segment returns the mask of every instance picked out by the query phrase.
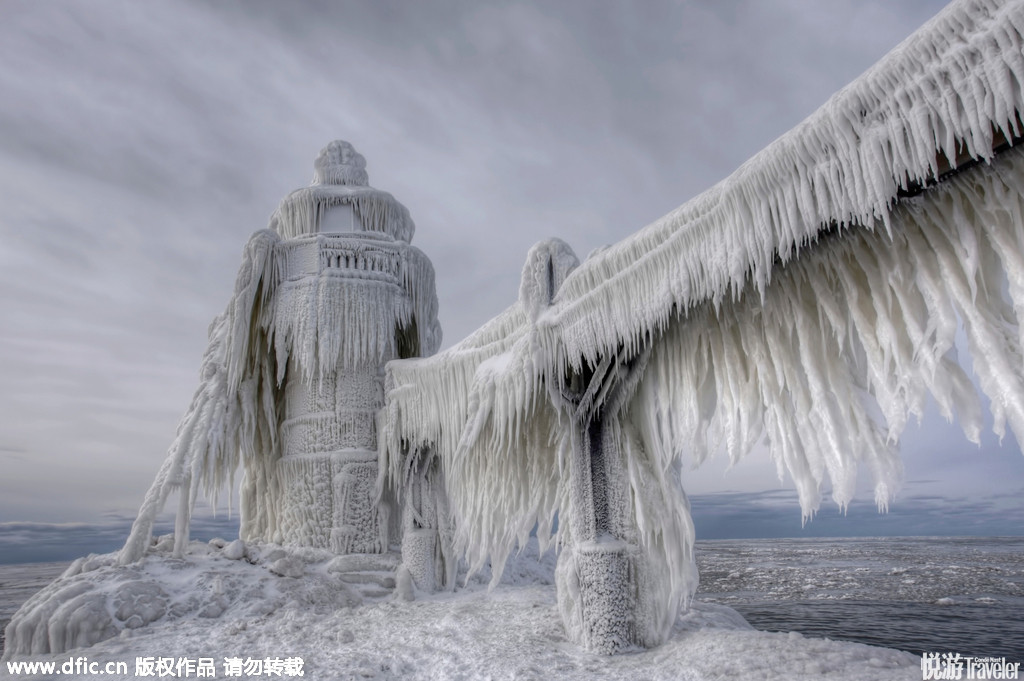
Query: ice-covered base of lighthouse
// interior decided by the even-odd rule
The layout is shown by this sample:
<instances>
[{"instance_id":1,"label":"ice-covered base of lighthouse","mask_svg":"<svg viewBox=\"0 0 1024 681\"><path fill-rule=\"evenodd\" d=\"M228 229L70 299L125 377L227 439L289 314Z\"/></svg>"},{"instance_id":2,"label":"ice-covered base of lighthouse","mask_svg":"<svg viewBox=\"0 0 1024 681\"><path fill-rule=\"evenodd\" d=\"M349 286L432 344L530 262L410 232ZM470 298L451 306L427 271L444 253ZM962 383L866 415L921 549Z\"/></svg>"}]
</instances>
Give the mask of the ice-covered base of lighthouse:
<instances>
[{"instance_id":1,"label":"ice-covered base of lighthouse","mask_svg":"<svg viewBox=\"0 0 1024 681\"><path fill-rule=\"evenodd\" d=\"M261 545L191 543L183 558L172 558L172 539L160 537L143 562L118 567L115 554L85 558L29 602L10 627L31 628L29 615L57 592L78 591L80 601L63 609L51 630L39 629L36 649L14 649L11 642L20 638L8 627L6 661L55 662L58 667L70 658L86 657L91 663L128 662L128 673L103 675L104 680L136 679L136 658L157 657L173 660L213 659L217 678L225 677L225 658L302 662L303 678L310 679L557 679L576 680L647 678L652 680L750 678L772 681L819 678L888 680L921 678L920 658L905 652L793 634L755 631L731 608L697 601L676 621L666 642L657 649L610 657L592 654L569 642L556 606L554 552L538 556L536 540L508 561L499 582L488 594L486 568L456 593L420 594L414 602L361 596L334 569L344 557L329 556L328 551ZM51 640L68 642L64 653L44 648ZM84 617L93 606L101 617Z\"/></svg>"},{"instance_id":2,"label":"ice-covered base of lighthouse","mask_svg":"<svg viewBox=\"0 0 1024 681\"><path fill-rule=\"evenodd\" d=\"M277 467L281 483L280 536L289 544L326 548L336 553L379 553L388 549L387 509L376 504L377 455L372 411L365 406L381 402L381 380L374 366L347 371L312 384L296 381L288 385L288 413L282 429L283 455ZM370 398L353 404L362 394ZM342 421L335 416L340 413L345 417Z\"/></svg>"}]
</instances>

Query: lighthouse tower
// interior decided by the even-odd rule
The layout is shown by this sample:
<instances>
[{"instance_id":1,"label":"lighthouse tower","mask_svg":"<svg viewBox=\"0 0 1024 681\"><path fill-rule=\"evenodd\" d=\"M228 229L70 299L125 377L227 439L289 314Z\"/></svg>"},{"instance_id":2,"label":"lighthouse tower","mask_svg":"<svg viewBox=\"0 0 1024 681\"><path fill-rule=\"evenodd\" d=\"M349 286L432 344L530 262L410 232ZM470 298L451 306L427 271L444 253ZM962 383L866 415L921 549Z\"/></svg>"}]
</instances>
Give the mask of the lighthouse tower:
<instances>
[{"instance_id":1,"label":"lighthouse tower","mask_svg":"<svg viewBox=\"0 0 1024 681\"><path fill-rule=\"evenodd\" d=\"M190 515L201 488L212 495L242 467L239 537L245 541L314 547L345 554L385 553L390 545L389 527L401 528L400 517L377 496L378 463L376 413L383 405L384 364L393 359L435 354L441 340L433 268L426 256L410 244L415 228L407 210L388 193L369 187L364 158L345 141L333 141L318 154L312 185L289 193L271 217L269 228L254 233L246 247L228 308L211 323L197 390L119 556L122 565L141 559L150 546L154 522L172 492L179 491L174 550L179 557L188 550Z\"/></svg>"},{"instance_id":2,"label":"lighthouse tower","mask_svg":"<svg viewBox=\"0 0 1024 681\"><path fill-rule=\"evenodd\" d=\"M364 158L347 142L335 141L322 150L316 161L312 185L288 194L272 218L270 226L281 238L274 248L276 289L273 296L273 351L283 404L277 407L279 459L265 470L277 483L260 487L275 498L261 538L286 544L326 548L338 553L380 553L388 550L389 509L375 502L378 467L376 413L383 405L383 367L390 359L434 354L440 342L433 268L425 255L410 245L415 227L406 209L389 194L369 187Z\"/></svg>"}]
</instances>

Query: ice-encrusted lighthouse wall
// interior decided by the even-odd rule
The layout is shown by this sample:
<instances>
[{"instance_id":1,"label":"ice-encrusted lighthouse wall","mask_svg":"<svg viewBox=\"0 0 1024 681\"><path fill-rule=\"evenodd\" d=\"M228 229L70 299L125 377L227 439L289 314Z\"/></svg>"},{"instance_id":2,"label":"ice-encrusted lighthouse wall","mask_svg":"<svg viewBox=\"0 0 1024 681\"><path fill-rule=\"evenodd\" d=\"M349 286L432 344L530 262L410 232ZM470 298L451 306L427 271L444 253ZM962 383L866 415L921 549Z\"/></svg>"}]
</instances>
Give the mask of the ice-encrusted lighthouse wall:
<instances>
[{"instance_id":1,"label":"ice-encrusted lighthouse wall","mask_svg":"<svg viewBox=\"0 0 1024 681\"><path fill-rule=\"evenodd\" d=\"M271 218L269 229L255 233L246 247L233 298L225 312L212 323L198 389L167 458L147 496L120 560L126 563L144 555L155 517L173 490L181 489L175 541L180 553L187 544L190 511L201 488L213 495L242 465L240 538L328 549L338 553L378 553L388 550L389 505L378 501L376 486L378 468L375 415L383 404L383 366L390 359L434 354L441 340L432 264L419 250L409 245L415 227L406 209L389 194L369 187L364 159L346 142L334 141L316 158L313 184L287 195Z\"/></svg>"},{"instance_id":2,"label":"ice-encrusted lighthouse wall","mask_svg":"<svg viewBox=\"0 0 1024 681\"><path fill-rule=\"evenodd\" d=\"M339 553L378 553L388 549L386 508L376 504L377 454L375 414L383 405L383 365L395 357L421 354L418 339L413 339L412 292L403 280L410 255L412 224L405 209L388 195L368 188L363 159L346 143L337 142L324 149L316 163L314 185L292 193L280 204L274 228L285 239L276 247L280 281L275 300L275 327L287 339L303 339L288 355L284 383L284 418L280 427L281 457L277 464L280 493L277 530L285 543L327 548ZM359 202L372 204L369 211L355 209ZM363 226L363 217L377 229L368 232ZM421 321L431 329L437 320L428 318ZM429 345L437 344L433 333Z\"/></svg>"}]
</instances>

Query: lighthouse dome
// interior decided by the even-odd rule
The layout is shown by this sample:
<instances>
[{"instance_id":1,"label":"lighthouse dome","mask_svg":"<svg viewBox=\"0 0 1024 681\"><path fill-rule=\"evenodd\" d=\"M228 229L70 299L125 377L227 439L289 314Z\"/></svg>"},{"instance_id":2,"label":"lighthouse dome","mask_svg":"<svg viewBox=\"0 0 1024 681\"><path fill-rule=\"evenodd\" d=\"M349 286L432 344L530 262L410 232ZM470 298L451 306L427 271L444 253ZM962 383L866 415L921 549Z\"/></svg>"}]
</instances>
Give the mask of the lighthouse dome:
<instances>
[{"instance_id":1,"label":"lighthouse dome","mask_svg":"<svg viewBox=\"0 0 1024 681\"><path fill-rule=\"evenodd\" d=\"M416 228L407 209L390 194L369 186L365 158L348 142L336 139L321 150L314 163L314 177L311 185L294 191L284 198L272 217L270 226L283 238L290 239L318 233L373 232L385 234L399 241L410 242Z\"/></svg>"}]
</instances>

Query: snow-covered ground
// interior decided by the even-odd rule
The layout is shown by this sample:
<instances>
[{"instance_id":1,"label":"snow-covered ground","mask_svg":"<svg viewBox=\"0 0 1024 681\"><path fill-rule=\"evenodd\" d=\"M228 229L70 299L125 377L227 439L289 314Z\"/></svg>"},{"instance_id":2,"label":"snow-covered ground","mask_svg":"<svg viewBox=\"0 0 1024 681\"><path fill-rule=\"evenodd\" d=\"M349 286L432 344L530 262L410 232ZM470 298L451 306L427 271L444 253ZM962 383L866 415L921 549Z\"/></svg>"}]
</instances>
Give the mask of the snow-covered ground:
<instances>
[{"instance_id":1,"label":"snow-covered ground","mask_svg":"<svg viewBox=\"0 0 1024 681\"><path fill-rule=\"evenodd\" d=\"M55 654L9 655L1 667L6 674L11 662L30 661L62 664L84 657L100 671L107 662L127 662L127 674L103 674L104 679L144 679L138 658L171 658L174 665L212 658L217 678L230 678L228 658L241 660L241 678L283 678L295 670L298 657L305 678L322 679L854 679L921 679L920 658L900 651L788 634L755 631L728 606L697 602L677 622L668 643L655 649L612 657L588 654L567 640L556 608L551 553L537 559L535 544L509 562L500 585L488 592L489 574L477 574L454 593L423 595L410 602L390 596L372 596L373 590L346 582L348 565L331 555L308 550L288 551L273 546L247 547L245 558L229 559L237 544L222 548L194 542L186 559L173 559L162 551L153 552L138 566L116 567L112 555L79 562L68 571L84 570L50 585L25 605L27 610L62 588L80 590L78 605L61 616L65 636L87 637L114 634L91 647ZM245 660L278 660L257 673ZM17 678L50 678L50 674L36 673Z\"/></svg>"}]
</instances>

